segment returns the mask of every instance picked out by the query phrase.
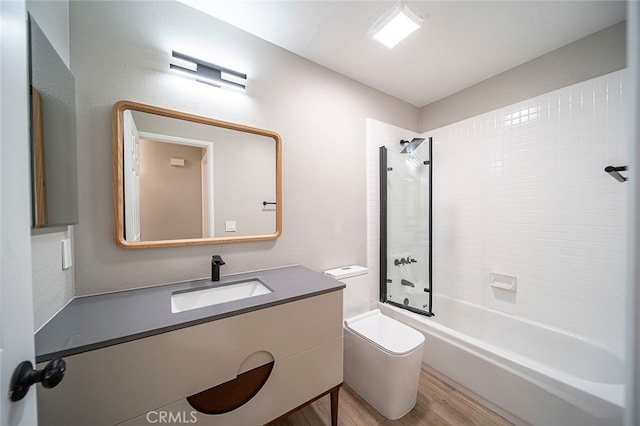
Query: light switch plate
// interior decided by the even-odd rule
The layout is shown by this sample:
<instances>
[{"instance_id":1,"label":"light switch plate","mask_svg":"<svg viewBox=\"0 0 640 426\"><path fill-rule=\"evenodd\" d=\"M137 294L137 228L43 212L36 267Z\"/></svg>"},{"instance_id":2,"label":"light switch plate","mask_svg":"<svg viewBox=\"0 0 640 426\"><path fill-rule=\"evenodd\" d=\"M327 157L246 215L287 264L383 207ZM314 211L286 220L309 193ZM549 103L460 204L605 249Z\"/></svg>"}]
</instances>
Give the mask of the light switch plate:
<instances>
[{"instance_id":1,"label":"light switch plate","mask_svg":"<svg viewBox=\"0 0 640 426\"><path fill-rule=\"evenodd\" d=\"M65 239L61 241L62 259L62 269L65 270L70 268L73 264L72 252L71 247L71 239Z\"/></svg>"},{"instance_id":2,"label":"light switch plate","mask_svg":"<svg viewBox=\"0 0 640 426\"><path fill-rule=\"evenodd\" d=\"M236 230L236 221L235 221L227 220L229 221L225 221L225 231L228 232L235 232Z\"/></svg>"}]
</instances>

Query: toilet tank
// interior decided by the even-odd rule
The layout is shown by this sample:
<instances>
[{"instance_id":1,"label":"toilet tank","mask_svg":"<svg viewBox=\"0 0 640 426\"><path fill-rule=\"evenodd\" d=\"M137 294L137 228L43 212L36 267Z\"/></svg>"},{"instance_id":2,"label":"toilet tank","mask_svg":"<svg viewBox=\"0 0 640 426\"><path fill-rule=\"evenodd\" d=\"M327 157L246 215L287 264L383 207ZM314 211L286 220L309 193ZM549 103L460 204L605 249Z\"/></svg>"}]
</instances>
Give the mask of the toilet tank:
<instances>
[{"instance_id":1,"label":"toilet tank","mask_svg":"<svg viewBox=\"0 0 640 426\"><path fill-rule=\"evenodd\" d=\"M343 310L344 320L369 311L369 285L368 268L356 265L350 265L325 271L324 274L340 281L345 284L343 303Z\"/></svg>"}]
</instances>

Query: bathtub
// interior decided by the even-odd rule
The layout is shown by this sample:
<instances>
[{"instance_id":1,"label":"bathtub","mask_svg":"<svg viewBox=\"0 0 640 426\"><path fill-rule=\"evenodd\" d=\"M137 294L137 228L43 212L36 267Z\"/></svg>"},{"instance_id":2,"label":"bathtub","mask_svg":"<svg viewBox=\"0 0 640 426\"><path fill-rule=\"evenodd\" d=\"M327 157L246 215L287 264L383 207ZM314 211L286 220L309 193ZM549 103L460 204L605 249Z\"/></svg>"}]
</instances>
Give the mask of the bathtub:
<instances>
[{"instance_id":1,"label":"bathtub","mask_svg":"<svg viewBox=\"0 0 640 426\"><path fill-rule=\"evenodd\" d=\"M434 294L433 302L435 317L430 318L382 303L377 304L383 313L415 328L425 335L424 366L429 370L515 423L553 426L619 425L623 423L624 379L624 364L621 358L604 346L545 325L444 296Z\"/></svg>"}]
</instances>

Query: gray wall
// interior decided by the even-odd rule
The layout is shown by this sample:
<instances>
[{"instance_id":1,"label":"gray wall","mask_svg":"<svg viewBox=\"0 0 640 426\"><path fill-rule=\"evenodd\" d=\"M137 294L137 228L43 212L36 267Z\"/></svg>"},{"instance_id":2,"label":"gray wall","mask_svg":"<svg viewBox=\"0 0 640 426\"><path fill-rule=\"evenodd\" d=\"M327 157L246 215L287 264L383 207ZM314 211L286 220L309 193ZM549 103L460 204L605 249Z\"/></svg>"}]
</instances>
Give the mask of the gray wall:
<instances>
[{"instance_id":1,"label":"gray wall","mask_svg":"<svg viewBox=\"0 0 640 426\"><path fill-rule=\"evenodd\" d=\"M34 1L30 0L26 2L27 6L27 11L32 15L66 65L70 66L69 55L69 4L68 0L58 0Z\"/></svg>"},{"instance_id":2,"label":"gray wall","mask_svg":"<svg viewBox=\"0 0 640 426\"><path fill-rule=\"evenodd\" d=\"M567 86L621 69L626 66L626 22L622 22L537 58L452 95L420 108L419 128L421 133L434 129Z\"/></svg>"},{"instance_id":3,"label":"gray wall","mask_svg":"<svg viewBox=\"0 0 640 426\"><path fill-rule=\"evenodd\" d=\"M234 237L239 236L273 234L276 230L276 221L275 208L263 206L262 201L276 202L276 152L274 139L258 135L249 135L238 132L220 131L220 137L214 139L214 199L215 203L214 228L216 237ZM225 224L227 220L236 221L236 232L225 232Z\"/></svg>"},{"instance_id":4,"label":"gray wall","mask_svg":"<svg viewBox=\"0 0 640 426\"><path fill-rule=\"evenodd\" d=\"M221 254L226 263L222 270L223 274L299 263L317 270L366 261L365 187L365 118L370 117L410 129L418 128L418 112L415 107L362 85L181 4L170 2L70 2L70 32L71 62L77 85L77 117L79 197L80 222L76 234L76 295L90 294L208 276L211 254ZM281 135L283 142L283 235L274 241L189 247L130 250L118 248L113 241L111 149L111 107L121 98L273 130ZM181 78L167 71L172 49L248 73L247 93L220 90Z\"/></svg>"}]
</instances>

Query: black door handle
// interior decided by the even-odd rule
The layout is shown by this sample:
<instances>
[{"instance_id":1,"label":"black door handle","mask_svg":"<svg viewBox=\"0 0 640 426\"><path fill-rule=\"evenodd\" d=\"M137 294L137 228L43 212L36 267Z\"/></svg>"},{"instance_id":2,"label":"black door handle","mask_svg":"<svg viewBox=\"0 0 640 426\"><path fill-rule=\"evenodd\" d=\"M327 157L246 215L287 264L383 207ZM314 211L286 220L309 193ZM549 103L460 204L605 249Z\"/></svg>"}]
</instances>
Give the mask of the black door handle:
<instances>
[{"instance_id":1,"label":"black door handle","mask_svg":"<svg viewBox=\"0 0 640 426\"><path fill-rule=\"evenodd\" d=\"M51 361L41 370L34 370L31 361L24 361L19 364L14 371L11 379L9 396L12 401L18 401L24 398L28 391L31 385L41 382L44 388L53 388L62 381L66 370L66 362L62 359L58 358Z\"/></svg>"}]
</instances>

